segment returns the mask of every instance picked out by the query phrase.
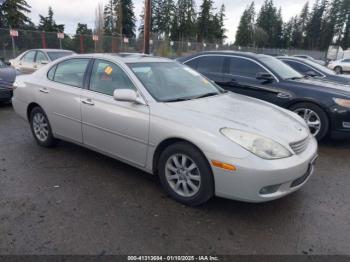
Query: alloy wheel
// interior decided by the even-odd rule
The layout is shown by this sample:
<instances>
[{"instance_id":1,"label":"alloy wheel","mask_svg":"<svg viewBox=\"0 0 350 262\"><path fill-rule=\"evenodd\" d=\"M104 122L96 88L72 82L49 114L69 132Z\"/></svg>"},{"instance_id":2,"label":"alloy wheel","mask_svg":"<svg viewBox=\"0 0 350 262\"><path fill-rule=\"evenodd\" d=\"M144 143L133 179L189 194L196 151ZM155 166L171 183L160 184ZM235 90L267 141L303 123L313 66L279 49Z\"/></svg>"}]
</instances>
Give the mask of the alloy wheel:
<instances>
[{"instance_id":1,"label":"alloy wheel","mask_svg":"<svg viewBox=\"0 0 350 262\"><path fill-rule=\"evenodd\" d=\"M321 129L321 120L317 113L310 109L306 108L299 108L294 110L294 112L298 114L301 118L302 117L308 126L312 135L316 137L319 133Z\"/></svg>"},{"instance_id":2,"label":"alloy wheel","mask_svg":"<svg viewBox=\"0 0 350 262\"><path fill-rule=\"evenodd\" d=\"M177 154L169 157L166 163L165 168L165 175L168 183L173 190L179 195L185 197L192 197L197 194L200 188L201 184L201 175L198 167L196 163L189 157L184 154Z\"/></svg>"},{"instance_id":3,"label":"alloy wheel","mask_svg":"<svg viewBox=\"0 0 350 262\"><path fill-rule=\"evenodd\" d=\"M49 133L49 128L48 123L44 114L40 112L38 112L34 114L32 122L33 124L33 129L36 137L39 141L44 142L48 139Z\"/></svg>"}]
</instances>

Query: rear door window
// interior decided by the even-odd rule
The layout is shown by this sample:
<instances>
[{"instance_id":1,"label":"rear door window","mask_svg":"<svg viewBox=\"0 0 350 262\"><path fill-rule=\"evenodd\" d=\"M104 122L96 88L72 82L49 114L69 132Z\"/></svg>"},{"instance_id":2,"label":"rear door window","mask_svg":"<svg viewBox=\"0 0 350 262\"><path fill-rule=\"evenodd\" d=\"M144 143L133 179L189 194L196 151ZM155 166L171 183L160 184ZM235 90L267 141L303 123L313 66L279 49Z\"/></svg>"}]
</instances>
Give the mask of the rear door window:
<instances>
[{"instance_id":1,"label":"rear door window","mask_svg":"<svg viewBox=\"0 0 350 262\"><path fill-rule=\"evenodd\" d=\"M222 56L204 56L199 58L198 57L197 66L197 70L202 73L223 73L224 59L226 59Z\"/></svg>"},{"instance_id":2,"label":"rear door window","mask_svg":"<svg viewBox=\"0 0 350 262\"><path fill-rule=\"evenodd\" d=\"M21 60L25 62L32 63L34 62L34 58L35 58L36 51L30 51L28 52L23 56Z\"/></svg>"},{"instance_id":3,"label":"rear door window","mask_svg":"<svg viewBox=\"0 0 350 262\"><path fill-rule=\"evenodd\" d=\"M73 59L67 60L58 64L53 78L54 81L57 82L73 86L82 88L83 86L85 72L89 63L90 59L82 58L78 58L80 59Z\"/></svg>"}]
</instances>

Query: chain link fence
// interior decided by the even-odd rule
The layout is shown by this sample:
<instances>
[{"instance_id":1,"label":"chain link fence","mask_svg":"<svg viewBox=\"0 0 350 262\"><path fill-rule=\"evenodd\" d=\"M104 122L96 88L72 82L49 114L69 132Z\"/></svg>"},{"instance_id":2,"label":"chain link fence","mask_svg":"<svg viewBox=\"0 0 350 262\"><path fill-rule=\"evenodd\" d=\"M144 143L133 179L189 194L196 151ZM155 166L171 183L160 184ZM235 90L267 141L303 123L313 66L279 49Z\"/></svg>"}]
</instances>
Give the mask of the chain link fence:
<instances>
[{"instance_id":1,"label":"chain link fence","mask_svg":"<svg viewBox=\"0 0 350 262\"><path fill-rule=\"evenodd\" d=\"M105 53L128 52L142 52L143 48L143 39L138 38L130 39L123 37L118 37L103 35L82 35L60 34L53 32L46 32L22 30L15 30L16 36L10 36L10 29L0 29L0 58L7 60L17 56L21 53L29 49L43 48L64 49L72 50L77 53ZM326 52L313 50L279 49L233 46L235 45L209 43L187 42L180 42L154 39L150 41L150 49L152 54L165 57L178 57L188 55L202 51L225 50L232 50L258 53L274 55L291 55L300 54L309 55L317 59L325 60L326 56Z\"/></svg>"}]
</instances>

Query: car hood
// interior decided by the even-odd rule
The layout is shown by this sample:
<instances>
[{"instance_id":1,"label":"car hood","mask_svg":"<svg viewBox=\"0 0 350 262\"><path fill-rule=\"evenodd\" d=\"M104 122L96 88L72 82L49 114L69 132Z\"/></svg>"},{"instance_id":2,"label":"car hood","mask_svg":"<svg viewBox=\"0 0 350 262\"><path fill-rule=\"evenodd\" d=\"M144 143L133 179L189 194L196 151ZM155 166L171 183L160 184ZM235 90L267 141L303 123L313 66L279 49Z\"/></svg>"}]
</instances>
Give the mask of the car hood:
<instances>
[{"instance_id":1,"label":"car hood","mask_svg":"<svg viewBox=\"0 0 350 262\"><path fill-rule=\"evenodd\" d=\"M225 127L242 130L260 135L277 141L284 145L305 139L309 134L307 127L300 117L293 113L264 101L241 95L230 93L218 96L175 103L167 103L168 107L176 108L177 112L182 111L181 118L189 122L193 125L201 124L200 121L205 121L206 126L210 129L219 130Z\"/></svg>"},{"instance_id":2,"label":"car hood","mask_svg":"<svg viewBox=\"0 0 350 262\"><path fill-rule=\"evenodd\" d=\"M0 68L0 82L8 83L12 83L11 84L15 81L16 75L16 70L14 68L10 67L2 67L4 68Z\"/></svg>"}]
</instances>

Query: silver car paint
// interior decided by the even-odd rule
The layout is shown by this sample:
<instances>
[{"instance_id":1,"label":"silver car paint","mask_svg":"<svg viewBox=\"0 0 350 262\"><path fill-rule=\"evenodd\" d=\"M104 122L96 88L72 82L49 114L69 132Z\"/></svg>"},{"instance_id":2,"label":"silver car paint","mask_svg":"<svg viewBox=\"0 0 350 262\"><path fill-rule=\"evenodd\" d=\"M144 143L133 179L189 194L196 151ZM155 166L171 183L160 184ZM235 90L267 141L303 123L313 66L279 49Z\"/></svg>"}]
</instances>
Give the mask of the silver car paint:
<instances>
[{"instance_id":1,"label":"silver car paint","mask_svg":"<svg viewBox=\"0 0 350 262\"><path fill-rule=\"evenodd\" d=\"M48 70L52 66L46 66L32 75L19 77L18 81L26 83L26 87L19 87L15 90L13 102L16 112L25 118L28 105L33 102L39 104L47 114L55 136L77 143L123 161L151 173L153 172L153 159L157 146L167 139L182 139L190 142L200 149L209 161L214 160L226 161L237 166L238 170L234 174L212 167L214 174L216 195L234 199L256 202L271 200L292 192L302 186L268 197L263 197L258 194L259 187L281 183L287 183L303 175L306 171L312 158L317 154L317 144L314 138L310 137L309 149L300 155L294 155L286 159L274 160L264 160L252 154L223 136L220 132L221 128L228 127L255 133L275 140L290 150L289 144L303 139L308 136L309 132L302 119L293 113L257 99L230 93L201 99L175 103L158 103L145 89L141 83L128 67L122 62L168 62L172 60L153 58L139 58L121 59L107 55L78 56L81 57L92 57L108 60L120 65L129 76L144 99L144 105L116 101L111 97L80 89L55 83L47 79L46 75ZM86 98L92 98L93 106L81 103ZM46 88L48 92L40 92L41 88ZM67 59L63 58L54 63Z\"/></svg>"}]
</instances>

